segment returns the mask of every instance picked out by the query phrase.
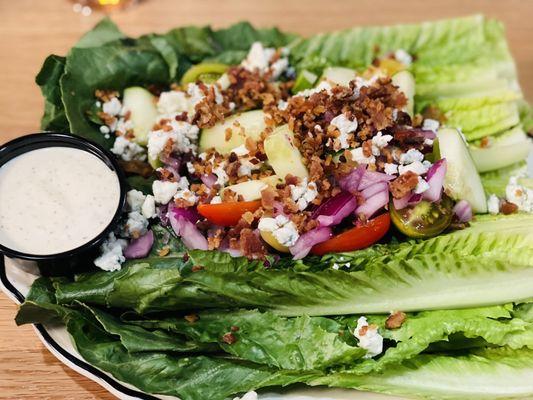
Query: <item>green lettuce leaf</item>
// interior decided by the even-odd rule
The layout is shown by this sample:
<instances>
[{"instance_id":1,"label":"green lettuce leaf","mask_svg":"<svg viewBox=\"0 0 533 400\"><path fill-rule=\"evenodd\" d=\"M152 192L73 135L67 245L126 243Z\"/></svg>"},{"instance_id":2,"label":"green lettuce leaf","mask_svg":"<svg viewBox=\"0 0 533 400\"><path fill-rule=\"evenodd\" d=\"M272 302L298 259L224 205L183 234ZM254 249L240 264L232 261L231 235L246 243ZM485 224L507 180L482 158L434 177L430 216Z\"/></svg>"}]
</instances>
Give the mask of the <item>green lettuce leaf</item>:
<instances>
[{"instance_id":1,"label":"green lettuce leaf","mask_svg":"<svg viewBox=\"0 0 533 400\"><path fill-rule=\"evenodd\" d=\"M146 263L139 263L115 272L100 272L80 277L75 283L56 282L56 295L59 303L71 303L75 300L114 307L130 308L140 313L195 308L239 307L269 309L279 314L289 316L306 315L332 315L374 313L384 313L394 309L406 311L471 307L523 301L533 297L530 281L533 274L533 215L517 214L510 216L479 216L470 228L426 240L387 245L377 245L365 250L308 259L304 263L317 263L321 266L315 270L302 268L260 268L243 272L219 269L216 265L211 271L207 256L201 270L180 268L157 269ZM335 263L350 266L337 270L326 267Z\"/></svg>"},{"instance_id":2,"label":"green lettuce leaf","mask_svg":"<svg viewBox=\"0 0 533 400\"><path fill-rule=\"evenodd\" d=\"M533 395L533 350L526 349L516 350L505 348L476 350L465 355L421 355L383 372L364 375L345 373L332 374L309 381L310 385L324 385L357 389L403 396L414 396L418 398L447 400L472 399L528 399Z\"/></svg>"}]
</instances>

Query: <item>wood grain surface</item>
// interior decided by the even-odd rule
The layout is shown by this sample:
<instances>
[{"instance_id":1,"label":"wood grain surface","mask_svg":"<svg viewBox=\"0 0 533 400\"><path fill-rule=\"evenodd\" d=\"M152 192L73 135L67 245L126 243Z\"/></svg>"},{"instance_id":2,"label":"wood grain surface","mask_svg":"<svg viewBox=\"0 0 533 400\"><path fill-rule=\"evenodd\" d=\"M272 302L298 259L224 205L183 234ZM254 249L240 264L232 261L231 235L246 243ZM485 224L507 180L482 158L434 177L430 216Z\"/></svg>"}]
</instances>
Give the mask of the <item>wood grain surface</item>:
<instances>
[{"instance_id":1,"label":"wood grain surface","mask_svg":"<svg viewBox=\"0 0 533 400\"><path fill-rule=\"evenodd\" d=\"M283 29L306 35L359 25L387 24L403 22L413 22L480 13L503 20L507 27L507 34L513 54L517 61L521 83L527 98L533 101L533 0L327 0L276 0L262 1L240 0L148 0L111 16L127 34L137 35L153 31L162 32L176 26L191 24L210 24L219 27L245 19L260 26L276 25ZM34 83L34 78L44 58L51 53L64 55L82 33L91 28L102 16L99 12L87 17L72 12L72 3L66 0L0 0L0 143L24 134L37 131L43 106L38 88ZM30 326L16 327L13 321L16 308L4 295L0 293L0 399L109 399L114 398L96 384L65 367L44 349Z\"/></svg>"}]
</instances>

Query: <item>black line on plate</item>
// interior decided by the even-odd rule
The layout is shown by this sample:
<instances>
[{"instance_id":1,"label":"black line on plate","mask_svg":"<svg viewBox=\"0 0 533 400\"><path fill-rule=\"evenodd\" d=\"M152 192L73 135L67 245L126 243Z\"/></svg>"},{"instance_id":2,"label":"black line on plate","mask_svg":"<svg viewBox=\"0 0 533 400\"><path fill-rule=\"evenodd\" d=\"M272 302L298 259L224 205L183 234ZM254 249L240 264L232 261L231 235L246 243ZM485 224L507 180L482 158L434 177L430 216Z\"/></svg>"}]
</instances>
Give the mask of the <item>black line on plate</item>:
<instances>
[{"instance_id":1,"label":"black line on plate","mask_svg":"<svg viewBox=\"0 0 533 400\"><path fill-rule=\"evenodd\" d=\"M79 359L60 346L49 334L41 324L34 324L34 325L46 342L65 358L70 362L83 369L95 376L101 379L118 391L122 392L124 394L146 400L157 400L157 397L138 391L126 387L85 361ZM0 253L0 280L7 290L11 293L22 303L25 299L25 297L14 286L8 279L5 268L4 256Z\"/></svg>"}]
</instances>

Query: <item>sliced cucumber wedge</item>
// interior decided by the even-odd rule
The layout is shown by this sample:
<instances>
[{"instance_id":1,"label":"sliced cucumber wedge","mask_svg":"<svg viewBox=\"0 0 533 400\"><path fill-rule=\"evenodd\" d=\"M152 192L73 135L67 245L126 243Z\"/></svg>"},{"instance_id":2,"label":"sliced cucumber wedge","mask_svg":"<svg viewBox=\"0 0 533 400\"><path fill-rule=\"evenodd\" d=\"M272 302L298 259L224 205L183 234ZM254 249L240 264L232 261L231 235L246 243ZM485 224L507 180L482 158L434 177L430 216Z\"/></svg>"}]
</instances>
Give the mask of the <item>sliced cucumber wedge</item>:
<instances>
[{"instance_id":1,"label":"sliced cucumber wedge","mask_svg":"<svg viewBox=\"0 0 533 400\"><path fill-rule=\"evenodd\" d=\"M264 140L264 149L269 162L277 176L283 179L289 174L302 178L308 178L308 172L305 166L300 152L293 142L294 138L293 133L289 130L288 125L283 125L278 128L269 136Z\"/></svg>"},{"instance_id":2,"label":"sliced cucumber wedge","mask_svg":"<svg viewBox=\"0 0 533 400\"><path fill-rule=\"evenodd\" d=\"M134 140L139 144L146 145L148 140L148 134L154 126L158 114L155 102L155 97L147 90L141 87L131 87L124 90L123 106L131 112L131 118L133 125L133 129L135 137Z\"/></svg>"},{"instance_id":3,"label":"sliced cucumber wedge","mask_svg":"<svg viewBox=\"0 0 533 400\"><path fill-rule=\"evenodd\" d=\"M475 213L487 213L487 203L484 189L478 172L462 136L456 129L445 128L439 130L437 135L438 141L437 151L439 158L446 158L447 162L447 171L444 184L445 191L453 198L457 200L467 200Z\"/></svg>"},{"instance_id":4,"label":"sliced cucumber wedge","mask_svg":"<svg viewBox=\"0 0 533 400\"><path fill-rule=\"evenodd\" d=\"M397 73L392 76L392 83L399 88L400 91L404 93L407 98L407 104L404 110L406 112L413 118L414 112L414 98L416 90L415 80L412 74L408 71L404 70Z\"/></svg>"},{"instance_id":5,"label":"sliced cucumber wedge","mask_svg":"<svg viewBox=\"0 0 533 400\"><path fill-rule=\"evenodd\" d=\"M261 110L253 110L227 118L224 122L216 125L211 128L203 129L201 133L199 144L200 150L204 151L210 148L215 148L220 154L228 154L233 149L245 143L246 138L249 137L257 141L266 127L265 118L265 113ZM226 141L226 133L227 129L231 129L231 137Z\"/></svg>"},{"instance_id":6,"label":"sliced cucumber wedge","mask_svg":"<svg viewBox=\"0 0 533 400\"><path fill-rule=\"evenodd\" d=\"M322 80L327 80L328 82L343 86L348 86L350 81L354 80L356 77L356 71L348 68L340 67L329 67L323 70Z\"/></svg>"},{"instance_id":7,"label":"sliced cucumber wedge","mask_svg":"<svg viewBox=\"0 0 533 400\"><path fill-rule=\"evenodd\" d=\"M526 159L531 149L531 141L521 127L516 127L497 137L493 137L493 143L488 147L482 148L471 144L470 151L478 172L486 172L506 167Z\"/></svg>"}]
</instances>

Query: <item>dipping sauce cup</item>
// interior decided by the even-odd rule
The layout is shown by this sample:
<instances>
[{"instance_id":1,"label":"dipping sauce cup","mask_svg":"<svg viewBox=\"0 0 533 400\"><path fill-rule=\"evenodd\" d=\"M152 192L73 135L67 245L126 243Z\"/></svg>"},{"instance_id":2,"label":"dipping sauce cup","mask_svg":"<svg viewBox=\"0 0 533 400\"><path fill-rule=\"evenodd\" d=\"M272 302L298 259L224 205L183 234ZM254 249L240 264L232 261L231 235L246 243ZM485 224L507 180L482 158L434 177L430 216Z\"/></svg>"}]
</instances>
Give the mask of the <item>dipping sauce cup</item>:
<instances>
[{"instance_id":1,"label":"dipping sauce cup","mask_svg":"<svg viewBox=\"0 0 533 400\"><path fill-rule=\"evenodd\" d=\"M0 146L0 252L9 257L37 261L43 275L78 272L91 268L93 260L98 256L100 245L117 226L125 206L127 186L124 174L113 155L98 145L80 137L61 133L39 133L21 137Z\"/></svg>"}]
</instances>

